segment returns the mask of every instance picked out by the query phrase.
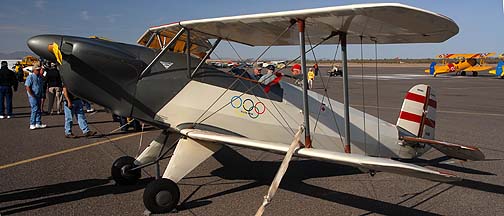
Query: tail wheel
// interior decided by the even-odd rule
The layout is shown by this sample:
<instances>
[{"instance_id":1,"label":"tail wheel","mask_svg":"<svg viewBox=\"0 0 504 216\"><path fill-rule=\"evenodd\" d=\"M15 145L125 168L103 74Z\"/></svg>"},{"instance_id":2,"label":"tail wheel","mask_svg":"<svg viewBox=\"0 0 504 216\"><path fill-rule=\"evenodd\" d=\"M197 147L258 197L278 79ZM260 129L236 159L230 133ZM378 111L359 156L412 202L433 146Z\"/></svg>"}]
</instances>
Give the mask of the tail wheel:
<instances>
[{"instance_id":1,"label":"tail wheel","mask_svg":"<svg viewBox=\"0 0 504 216\"><path fill-rule=\"evenodd\" d=\"M464 71L463 71L459 74L462 76L466 76L466 72Z\"/></svg>"},{"instance_id":2,"label":"tail wheel","mask_svg":"<svg viewBox=\"0 0 504 216\"><path fill-rule=\"evenodd\" d=\"M178 203L180 199L180 192L178 187L176 183L169 179L161 178L162 179L157 179L152 182L148 184L144 191L143 196L143 201L145 206L150 212L155 213L166 213L170 212L175 208Z\"/></svg>"},{"instance_id":3,"label":"tail wheel","mask_svg":"<svg viewBox=\"0 0 504 216\"><path fill-rule=\"evenodd\" d=\"M116 183L116 184L121 185L131 185L136 184L141 177L141 170L139 169L132 171L130 170L136 166L134 163L135 159L132 157L128 156L124 156L115 160L112 166L111 171L112 177Z\"/></svg>"},{"instance_id":4,"label":"tail wheel","mask_svg":"<svg viewBox=\"0 0 504 216\"><path fill-rule=\"evenodd\" d=\"M472 74L472 76L478 76L478 72L473 71Z\"/></svg>"}]
</instances>

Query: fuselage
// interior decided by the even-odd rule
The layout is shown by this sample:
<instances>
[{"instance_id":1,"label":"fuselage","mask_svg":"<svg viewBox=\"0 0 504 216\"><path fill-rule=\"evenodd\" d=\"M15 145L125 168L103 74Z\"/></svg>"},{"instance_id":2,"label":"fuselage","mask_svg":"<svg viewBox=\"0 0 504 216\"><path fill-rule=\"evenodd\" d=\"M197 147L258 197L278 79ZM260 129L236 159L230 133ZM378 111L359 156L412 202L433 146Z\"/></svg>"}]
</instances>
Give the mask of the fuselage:
<instances>
[{"instance_id":1,"label":"fuselage","mask_svg":"<svg viewBox=\"0 0 504 216\"><path fill-rule=\"evenodd\" d=\"M141 72L154 57L158 51L144 47L101 40L68 36L50 35L32 37L28 42L30 48L45 59L54 60L53 54L47 51L47 45L54 42L59 43L63 56L63 63L60 67L61 76L65 84L74 94L101 105L122 116L131 116L161 128L178 130L190 127L202 128L219 132L229 133L254 139L288 144L292 141L294 133L303 122L302 91L300 87L284 82L274 85L268 94L263 90L264 85L219 70L209 65L204 65L192 78L187 68L185 54L168 52L146 73L141 76ZM398 130L395 125L352 108L350 108L350 128L352 153L394 158L410 158L418 156L425 152L428 148L414 148L400 143ZM309 90L309 112L313 147L343 152L343 138L339 135L344 133L343 104ZM195 68L200 59L193 58L191 68Z\"/></svg>"}]
</instances>

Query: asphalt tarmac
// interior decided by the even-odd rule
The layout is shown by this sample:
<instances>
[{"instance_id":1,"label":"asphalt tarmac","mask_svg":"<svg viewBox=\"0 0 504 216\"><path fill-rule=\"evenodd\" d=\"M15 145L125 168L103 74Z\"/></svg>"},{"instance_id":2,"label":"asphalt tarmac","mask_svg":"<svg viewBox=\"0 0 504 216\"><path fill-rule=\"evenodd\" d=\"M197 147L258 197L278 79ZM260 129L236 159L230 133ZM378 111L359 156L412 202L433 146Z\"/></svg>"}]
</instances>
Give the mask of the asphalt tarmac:
<instances>
[{"instance_id":1,"label":"asphalt tarmac","mask_svg":"<svg viewBox=\"0 0 504 216\"><path fill-rule=\"evenodd\" d=\"M405 94L409 88L418 83L430 84L437 92L438 106L436 125L436 138L450 142L478 146L485 154L488 160L477 162L438 164L431 163L445 159L442 154L433 149L422 156L430 168L451 172L463 177L464 181L453 183L441 183L386 173L378 173L373 177L351 167L302 159L294 159L272 203L267 207L264 215L504 215L504 109L504 81L482 73L477 77L445 76L431 77L423 73L423 68L403 67L378 68L378 77L375 77L375 67L366 67L363 72L358 66L350 69L350 101L352 106L375 115L379 114L380 118L395 124ZM143 188L156 176L154 167L144 168L141 181L135 186L116 186L110 178L110 166L115 159L126 154L134 156L160 133L158 129L148 126L144 133L109 133L120 126L99 106L96 112L87 115L91 129L98 131L99 135L91 138L65 139L63 115L43 116L42 121L49 126L45 129L29 130L29 106L25 92L21 90L14 94L14 119L0 119L0 215L141 215L146 214L142 201ZM193 171L179 183L182 199L177 211L169 215L253 215L261 204L283 156L242 148L224 148ZM321 80L329 81L328 95L332 98L342 100L342 79L338 77L319 77L315 80L314 91L324 92ZM76 124L73 128L75 135L83 135ZM167 161L163 161L161 171L165 168ZM327 68L322 68L323 75Z\"/></svg>"}]
</instances>

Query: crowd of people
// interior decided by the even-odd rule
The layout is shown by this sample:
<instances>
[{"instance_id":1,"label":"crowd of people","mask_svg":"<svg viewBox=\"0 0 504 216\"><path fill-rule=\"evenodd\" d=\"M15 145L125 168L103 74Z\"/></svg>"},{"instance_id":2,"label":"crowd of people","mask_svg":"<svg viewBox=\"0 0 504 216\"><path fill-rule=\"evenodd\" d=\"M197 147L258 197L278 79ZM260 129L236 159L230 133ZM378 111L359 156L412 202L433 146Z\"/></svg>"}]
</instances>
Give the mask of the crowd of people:
<instances>
[{"instance_id":1,"label":"crowd of people","mask_svg":"<svg viewBox=\"0 0 504 216\"><path fill-rule=\"evenodd\" d=\"M269 85L275 82L275 79L282 76L286 76L290 77L294 79L296 84L301 86L302 84L301 79L302 81L302 70L300 64L294 64L291 69L292 76L283 74L279 72L275 72L275 65L269 65L266 67L267 71L265 74L262 74L262 68L260 67L254 69L253 72L254 78L259 82L265 85ZM319 69L318 64L314 64L313 67L309 68L307 73L308 83L308 89L313 89L313 82L315 78L319 73Z\"/></svg>"},{"instance_id":2,"label":"crowd of people","mask_svg":"<svg viewBox=\"0 0 504 216\"><path fill-rule=\"evenodd\" d=\"M66 87L60 76L58 69L54 63L46 62L42 65L37 62L32 65L31 72L26 78L24 84L31 110L30 114L29 125L29 130L41 129L48 126L42 123L42 116L46 114L51 115L56 115L65 114L64 135L68 138L76 138L72 131L74 115L84 136L88 137L96 134L96 132L89 129L84 109L86 105L86 112L93 112L94 110L89 103L73 95ZM20 79L14 72L8 68L6 61L2 61L0 72L0 119L9 118L13 117L12 105L13 91L17 91ZM48 96L47 107L48 105L47 113L44 109L46 100L46 95Z\"/></svg>"}]
</instances>

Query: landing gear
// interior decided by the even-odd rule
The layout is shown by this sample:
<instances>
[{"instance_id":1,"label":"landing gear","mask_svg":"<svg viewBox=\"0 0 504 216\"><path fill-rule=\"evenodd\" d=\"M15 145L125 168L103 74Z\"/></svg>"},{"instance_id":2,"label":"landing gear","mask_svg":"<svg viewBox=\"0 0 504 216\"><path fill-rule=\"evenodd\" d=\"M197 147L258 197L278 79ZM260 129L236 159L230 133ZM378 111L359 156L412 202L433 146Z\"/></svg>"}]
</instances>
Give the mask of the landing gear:
<instances>
[{"instance_id":1,"label":"landing gear","mask_svg":"<svg viewBox=\"0 0 504 216\"><path fill-rule=\"evenodd\" d=\"M478 72L473 71L472 74L472 76L478 76Z\"/></svg>"},{"instance_id":2,"label":"landing gear","mask_svg":"<svg viewBox=\"0 0 504 216\"><path fill-rule=\"evenodd\" d=\"M132 185L137 183L141 176L141 171L142 170L138 169L132 171L130 170L136 166L134 163L135 159L132 157L128 156L124 156L115 160L112 166L111 171L112 177L116 183L116 184L121 185Z\"/></svg>"},{"instance_id":3,"label":"landing gear","mask_svg":"<svg viewBox=\"0 0 504 216\"><path fill-rule=\"evenodd\" d=\"M464 71L463 71L459 74L462 76L466 76L466 72Z\"/></svg>"},{"instance_id":4,"label":"landing gear","mask_svg":"<svg viewBox=\"0 0 504 216\"><path fill-rule=\"evenodd\" d=\"M176 183L171 180L164 178L160 178L162 179L157 179L152 182L148 184L144 191L143 197L143 201L146 208L153 213L166 213L170 212L175 208L178 203L180 199L180 192L178 187Z\"/></svg>"}]
</instances>

